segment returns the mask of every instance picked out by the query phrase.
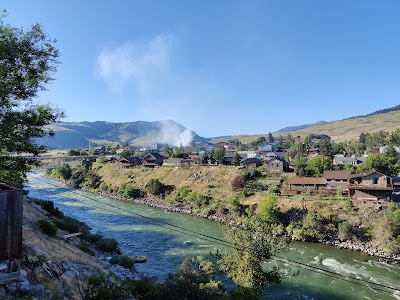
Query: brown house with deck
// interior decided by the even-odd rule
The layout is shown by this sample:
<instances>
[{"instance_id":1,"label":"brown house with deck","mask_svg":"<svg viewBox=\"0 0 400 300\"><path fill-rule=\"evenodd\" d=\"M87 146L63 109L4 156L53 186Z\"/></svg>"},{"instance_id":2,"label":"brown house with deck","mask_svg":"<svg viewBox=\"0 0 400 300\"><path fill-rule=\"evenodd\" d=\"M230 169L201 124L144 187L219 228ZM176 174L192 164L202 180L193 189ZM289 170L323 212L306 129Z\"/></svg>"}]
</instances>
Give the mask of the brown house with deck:
<instances>
[{"instance_id":1,"label":"brown house with deck","mask_svg":"<svg viewBox=\"0 0 400 300\"><path fill-rule=\"evenodd\" d=\"M297 176L290 179L289 180L289 188L290 190L299 191L304 191L309 189L316 190L321 190L326 184L326 179L324 178L310 177Z\"/></svg>"},{"instance_id":2,"label":"brown house with deck","mask_svg":"<svg viewBox=\"0 0 400 300\"><path fill-rule=\"evenodd\" d=\"M142 165L148 167L152 167L161 166L163 163L164 158L160 153L156 152L152 152L150 153L149 153L142 158Z\"/></svg>"},{"instance_id":3,"label":"brown house with deck","mask_svg":"<svg viewBox=\"0 0 400 300\"><path fill-rule=\"evenodd\" d=\"M369 170L369 171L356 174L351 174L348 179L348 183L349 195L353 200L364 200L387 201L391 201L393 198L393 183L391 177L379 172L374 169Z\"/></svg>"},{"instance_id":4,"label":"brown house with deck","mask_svg":"<svg viewBox=\"0 0 400 300\"><path fill-rule=\"evenodd\" d=\"M344 192L348 193L348 179L351 174L351 172L346 170L335 170L331 171L325 170L322 177L326 179L326 189L337 190L342 190L342 192Z\"/></svg>"}]
</instances>

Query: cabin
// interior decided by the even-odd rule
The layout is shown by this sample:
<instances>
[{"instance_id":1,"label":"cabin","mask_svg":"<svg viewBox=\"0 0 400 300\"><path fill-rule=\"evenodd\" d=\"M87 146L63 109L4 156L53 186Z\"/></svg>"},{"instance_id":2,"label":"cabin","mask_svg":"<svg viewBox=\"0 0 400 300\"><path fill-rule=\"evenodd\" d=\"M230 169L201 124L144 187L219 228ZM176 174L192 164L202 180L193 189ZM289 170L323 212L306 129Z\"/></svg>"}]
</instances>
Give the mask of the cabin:
<instances>
[{"instance_id":1,"label":"cabin","mask_svg":"<svg viewBox=\"0 0 400 300\"><path fill-rule=\"evenodd\" d=\"M257 158L247 158L242 160L241 161L241 166L248 168L255 168L261 166L262 164L261 160Z\"/></svg>"},{"instance_id":2,"label":"cabin","mask_svg":"<svg viewBox=\"0 0 400 300\"><path fill-rule=\"evenodd\" d=\"M348 178L351 174L351 172L346 170L335 170L331 171L325 170L322 177L326 179L326 189L336 190L340 190L343 192L348 192Z\"/></svg>"},{"instance_id":3,"label":"cabin","mask_svg":"<svg viewBox=\"0 0 400 300\"><path fill-rule=\"evenodd\" d=\"M308 177L301 176L297 176L290 179L289 180L289 190L296 191L316 190L320 190L325 187L326 183L326 179L324 178Z\"/></svg>"},{"instance_id":4,"label":"cabin","mask_svg":"<svg viewBox=\"0 0 400 300\"><path fill-rule=\"evenodd\" d=\"M288 163L285 160L278 156L275 156L277 157L265 161L266 169L267 171L277 173L287 172L290 170L289 167Z\"/></svg>"},{"instance_id":5,"label":"cabin","mask_svg":"<svg viewBox=\"0 0 400 300\"><path fill-rule=\"evenodd\" d=\"M335 169L339 170L343 170L343 169L346 164L350 164L351 165L356 166L362 163L365 159L365 157L346 157L342 155L335 155L333 159L333 164Z\"/></svg>"},{"instance_id":6,"label":"cabin","mask_svg":"<svg viewBox=\"0 0 400 300\"><path fill-rule=\"evenodd\" d=\"M190 166L192 162L190 159L180 158L168 158L163 164L163 166Z\"/></svg>"},{"instance_id":7,"label":"cabin","mask_svg":"<svg viewBox=\"0 0 400 300\"><path fill-rule=\"evenodd\" d=\"M268 152L272 152L277 150L277 146L275 142L266 142L259 145L258 149L259 151Z\"/></svg>"},{"instance_id":8,"label":"cabin","mask_svg":"<svg viewBox=\"0 0 400 300\"><path fill-rule=\"evenodd\" d=\"M122 157L117 160L118 163L120 164L121 168L130 168L135 166L140 165L142 164L142 160L138 157Z\"/></svg>"},{"instance_id":9,"label":"cabin","mask_svg":"<svg viewBox=\"0 0 400 300\"><path fill-rule=\"evenodd\" d=\"M355 174L351 174L348 178L348 182L349 196L354 200L362 200L385 201L392 201L393 197L393 182L391 177L375 170L375 169L368 170L370 171Z\"/></svg>"},{"instance_id":10,"label":"cabin","mask_svg":"<svg viewBox=\"0 0 400 300\"><path fill-rule=\"evenodd\" d=\"M160 166L163 164L164 158L160 153L156 152L151 152L147 154L142 158L142 165L146 167L154 168L155 167Z\"/></svg>"}]
</instances>

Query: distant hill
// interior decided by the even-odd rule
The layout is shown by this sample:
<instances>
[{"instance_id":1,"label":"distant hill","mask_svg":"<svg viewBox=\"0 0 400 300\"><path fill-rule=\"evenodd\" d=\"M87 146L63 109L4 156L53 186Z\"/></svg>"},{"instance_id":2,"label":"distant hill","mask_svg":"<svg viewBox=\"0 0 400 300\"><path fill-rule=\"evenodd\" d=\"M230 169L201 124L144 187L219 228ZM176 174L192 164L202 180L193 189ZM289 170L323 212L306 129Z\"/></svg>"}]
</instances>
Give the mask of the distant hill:
<instances>
[{"instance_id":1,"label":"distant hill","mask_svg":"<svg viewBox=\"0 0 400 300\"><path fill-rule=\"evenodd\" d=\"M400 105L376 111L367 115L357 116L341 120L330 122L321 121L310 125L290 126L273 133L274 137L285 136L289 133L295 136L305 137L309 134L326 134L331 137L333 141L341 141L353 139L358 139L361 133L374 132L382 130L385 131L392 131L400 127ZM267 137L268 133L252 135L240 135L215 138L210 141L213 143L225 141L229 139L237 139L245 143L249 143L262 136Z\"/></svg>"},{"instance_id":2,"label":"distant hill","mask_svg":"<svg viewBox=\"0 0 400 300\"><path fill-rule=\"evenodd\" d=\"M313 126L328 123L324 121L320 121L312 124L307 124L295 126L286 127L281 129L277 131L276 132L276 133L285 132L294 131L307 128Z\"/></svg>"},{"instance_id":3,"label":"distant hill","mask_svg":"<svg viewBox=\"0 0 400 300\"><path fill-rule=\"evenodd\" d=\"M116 123L102 121L92 122L65 122L47 126L56 132L54 138L39 139L38 142L55 149L67 149L83 147L88 147L90 140L91 146L102 145L108 145L127 142L132 145L148 145L154 143L165 143L176 146L183 145L189 145L192 140L196 142L203 142L208 140L199 136L194 132L178 123L171 120L149 122L143 121Z\"/></svg>"}]
</instances>

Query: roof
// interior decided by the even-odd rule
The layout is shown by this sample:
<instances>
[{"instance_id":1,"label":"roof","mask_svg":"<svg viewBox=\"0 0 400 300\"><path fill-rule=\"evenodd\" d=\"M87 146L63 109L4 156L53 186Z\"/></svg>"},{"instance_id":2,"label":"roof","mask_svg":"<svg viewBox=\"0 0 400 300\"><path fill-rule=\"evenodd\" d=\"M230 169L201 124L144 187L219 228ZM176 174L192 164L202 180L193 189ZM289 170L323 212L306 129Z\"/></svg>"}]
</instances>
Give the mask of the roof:
<instances>
[{"instance_id":1,"label":"roof","mask_svg":"<svg viewBox=\"0 0 400 300\"><path fill-rule=\"evenodd\" d=\"M252 162L250 161L256 162L260 162L261 164L261 160L259 158L255 158L256 157L252 158L246 158L241 160L241 162Z\"/></svg>"},{"instance_id":2,"label":"roof","mask_svg":"<svg viewBox=\"0 0 400 300\"><path fill-rule=\"evenodd\" d=\"M282 158L278 156L276 157L274 157L270 159L266 160L265 161L266 164L269 164L274 161L279 161L283 163L287 162Z\"/></svg>"},{"instance_id":3,"label":"roof","mask_svg":"<svg viewBox=\"0 0 400 300\"><path fill-rule=\"evenodd\" d=\"M326 184L326 180L325 178L309 177L297 176L290 179L289 180L289 184L309 184L322 185Z\"/></svg>"},{"instance_id":4,"label":"roof","mask_svg":"<svg viewBox=\"0 0 400 300\"><path fill-rule=\"evenodd\" d=\"M377 173L383 176L386 176L391 178L391 177L387 175L377 171L375 169L371 169L371 170L364 172L353 174L350 175L349 178L354 178L365 177L375 173Z\"/></svg>"},{"instance_id":5,"label":"roof","mask_svg":"<svg viewBox=\"0 0 400 300\"><path fill-rule=\"evenodd\" d=\"M323 174L323 178L333 180L331 179L343 180L348 179L351 174L351 172L346 170L336 171L329 171L325 170Z\"/></svg>"},{"instance_id":6,"label":"roof","mask_svg":"<svg viewBox=\"0 0 400 300\"><path fill-rule=\"evenodd\" d=\"M142 158L144 159L150 155L156 158L157 159L163 159L163 157L160 153L156 152L151 152L147 154Z\"/></svg>"}]
</instances>

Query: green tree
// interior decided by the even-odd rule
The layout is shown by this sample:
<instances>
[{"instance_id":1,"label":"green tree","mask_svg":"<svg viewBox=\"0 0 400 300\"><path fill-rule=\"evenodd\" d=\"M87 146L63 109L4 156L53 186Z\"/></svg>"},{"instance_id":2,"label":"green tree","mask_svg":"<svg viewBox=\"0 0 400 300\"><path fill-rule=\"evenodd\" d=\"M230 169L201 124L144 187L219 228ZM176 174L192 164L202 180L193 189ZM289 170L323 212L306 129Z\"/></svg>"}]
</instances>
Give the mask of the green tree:
<instances>
[{"instance_id":1,"label":"green tree","mask_svg":"<svg viewBox=\"0 0 400 300\"><path fill-rule=\"evenodd\" d=\"M252 142L251 143L252 147L255 148L256 148L265 142L266 142L266 138L264 137L259 137L259 138Z\"/></svg>"},{"instance_id":2,"label":"green tree","mask_svg":"<svg viewBox=\"0 0 400 300\"><path fill-rule=\"evenodd\" d=\"M359 142L363 150L366 150L366 135L363 133L361 133L359 137Z\"/></svg>"},{"instance_id":3,"label":"green tree","mask_svg":"<svg viewBox=\"0 0 400 300\"><path fill-rule=\"evenodd\" d=\"M201 164L204 165L208 165L209 157L207 153L205 152L202 156L201 160Z\"/></svg>"},{"instance_id":4,"label":"green tree","mask_svg":"<svg viewBox=\"0 0 400 300\"><path fill-rule=\"evenodd\" d=\"M357 167L359 172L364 172L369 170L373 168L374 169L385 174L392 176L397 175L400 170L399 169L399 165L396 161L396 159L384 153L379 154L367 157L365 161Z\"/></svg>"},{"instance_id":5,"label":"green tree","mask_svg":"<svg viewBox=\"0 0 400 300\"><path fill-rule=\"evenodd\" d=\"M236 152L234 156L232 164L235 166L239 166L241 162L241 158L239 154Z\"/></svg>"},{"instance_id":6,"label":"green tree","mask_svg":"<svg viewBox=\"0 0 400 300\"><path fill-rule=\"evenodd\" d=\"M214 148L211 153L211 156L217 164L222 164L224 160L225 154L225 148L220 146L215 148Z\"/></svg>"},{"instance_id":7,"label":"green tree","mask_svg":"<svg viewBox=\"0 0 400 300\"><path fill-rule=\"evenodd\" d=\"M215 280L216 269L213 263L201 256L196 257L198 258L186 258L179 269L176 274L171 274L168 276L164 285L164 291L167 299L214 299L227 299L227 294L222 283Z\"/></svg>"},{"instance_id":8,"label":"green tree","mask_svg":"<svg viewBox=\"0 0 400 300\"><path fill-rule=\"evenodd\" d=\"M275 209L277 198L275 195L269 195L259 203L258 208L258 215L259 217L263 222L276 223L278 222L278 218L277 213Z\"/></svg>"},{"instance_id":9,"label":"green tree","mask_svg":"<svg viewBox=\"0 0 400 300\"><path fill-rule=\"evenodd\" d=\"M225 272L235 283L241 287L249 289L254 292L255 295L259 295L266 284L280 282L283 276L277 267L273 267L269 269L263 268L263 263L271 259L271 257L279 251L286 250L289 244L289 238L276 233L276 226L262 221L255 220L247 230L243 230L238 228L226 228L225 233L230 242L234 245L231 253L223 255L217 262L221 271Z\"/></svg>"},{"instance_id":10,"label":"green tree","mask_svg":"<svg viewBox=\"0 0 400 300\"><path fill-rule=\"evenodd\" d=\"M391 133L389 139L390 143L395 146L400 146L400 128L398 128L392 132Z\"/></svg>"},{"instance_id":11,"label":"green tree","mask_svg":"<svg viewBox=\"0 0 400 300\"><path fill-rule=\"evenodd\" d=\"M332 160L330 157L326 156L319 155L317 156L312 157L307 161L307 165L306 170L307 174L312 176L321 177L323 174L324 170L330 170L332 167Z\"/></svg>"},{"instance_id":12,"label":"green tree","mask_svg":"<svg viewBox=\"0 0 400 300\"><path fill-rule=\"evenodd\" d=\"M294 162L294 169L295 173L299 176L304 176L307 174L306 170L307 164L307 160L305 157L298 155L296 155Z\"/></svg>"},{"instance_id":13,"label":"green tree","mask_svg":"<svg viewBox=\"0 0 400 300\"><path fill-rule=\"evenodd\" d=\"M324 139L319 142L319 154L325 156L332 157L333 155L332 147L331 143L328 139Z\"/></svg>"},{"instance_id":14,"label":"green tree","mask_svg":"<svg viewBox=\"0 0 400 300\"><path fill-rule=\"evenodd\" d=\"M21 187L25 177L25 173L38 162L32 158L10 156L8 152L29 153L35 156L45 151L47 147L37 144L37 139L54 135L53 131L45 129L45 126L57 121L64 116L61 111L49 105L42 105L33 103L33 99L37 97L40 91L46 90L46 84L52 81L52 74L56 71L58 51L54 46L54 41L47 37L40 25L36 24L25 31L4 23L4 14L0 19L0 138L0 182L4 182Z\"/></svg>"},{"instance_id":15,"label":"green tree","mask_svg":"<svg viewBox=\"0 0 400 300\"><path fill-rule=\"evenodd\" d=\"M275 140L271 132L269 132L268 137L268 142L270 143L275 142Z\"/></svg>"}]
</instances>

